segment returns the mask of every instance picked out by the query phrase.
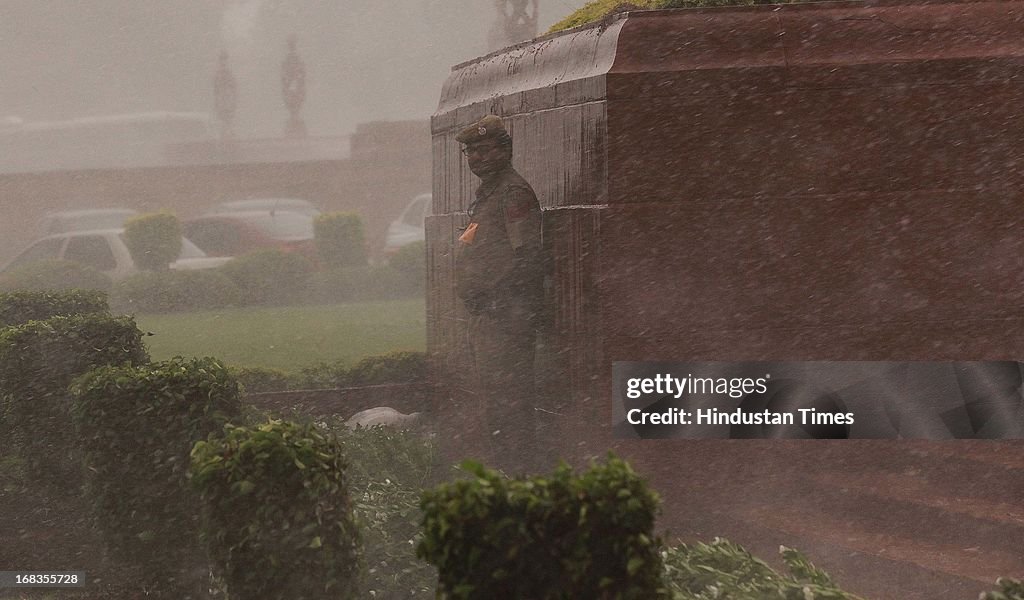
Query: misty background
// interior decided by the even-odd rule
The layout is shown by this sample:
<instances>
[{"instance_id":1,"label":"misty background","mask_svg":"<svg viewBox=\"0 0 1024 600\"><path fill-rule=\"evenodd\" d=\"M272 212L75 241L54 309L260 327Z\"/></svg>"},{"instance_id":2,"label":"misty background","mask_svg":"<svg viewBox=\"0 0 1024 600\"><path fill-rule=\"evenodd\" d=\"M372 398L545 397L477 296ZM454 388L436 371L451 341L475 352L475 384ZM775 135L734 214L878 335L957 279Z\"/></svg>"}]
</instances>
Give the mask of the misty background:
<instances>
[{"instance_id":1,"label":"misty background","mask_svg":"<svg viewBox=\"0 0 1024 600\"><path fill-rule=\"evenodd\" d=\"M442 84L452 65L488 52L486 36L498 12L492 0L234 0L92 0L81 2L58 0L0 0L0 119L8 123L49 121L147 111L195 111L213 114L213 78L220 50L227 50L239 90L234 128L237 138L281 137L287 116L281 94L280 71L289 34L297 34L299 52L306 65L307 94L302 113L311 136L350 135L359 123L378 120L424 119L435 111ZM586 2L582 0L540 0L539 33Z\"/></svg>"}]
</instances>

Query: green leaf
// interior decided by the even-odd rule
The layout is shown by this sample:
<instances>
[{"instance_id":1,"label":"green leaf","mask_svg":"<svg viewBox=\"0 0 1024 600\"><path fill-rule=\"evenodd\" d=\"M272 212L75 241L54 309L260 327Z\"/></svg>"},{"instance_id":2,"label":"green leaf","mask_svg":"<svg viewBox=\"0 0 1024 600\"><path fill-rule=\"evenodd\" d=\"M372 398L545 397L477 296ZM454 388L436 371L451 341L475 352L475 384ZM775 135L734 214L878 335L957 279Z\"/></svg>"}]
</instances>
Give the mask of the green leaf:
<instances>
[{"instance_id":1,"label":"green leaf","mask_svg":"<svg viewBox=\"0 0 1024 600\"><path fill-rule=\"evenodd\" d=\"M627 573L631 576L635 574L644 564L644 559L639 557L634 557L629 560L627 567Z\"/></svg>"}]
</instances>

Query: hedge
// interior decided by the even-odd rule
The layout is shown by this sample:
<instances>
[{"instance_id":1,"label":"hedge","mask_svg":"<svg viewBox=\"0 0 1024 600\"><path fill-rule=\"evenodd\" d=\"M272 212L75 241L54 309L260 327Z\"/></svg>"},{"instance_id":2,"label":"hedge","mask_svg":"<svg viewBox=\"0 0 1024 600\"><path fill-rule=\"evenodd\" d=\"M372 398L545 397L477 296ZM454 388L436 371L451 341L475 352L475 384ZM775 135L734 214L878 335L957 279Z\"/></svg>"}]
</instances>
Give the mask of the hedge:
<instances>
[{"instance_id":1,"label":"hedge","mask_svg":"<svg viewBox=\"0 0 1024 600\"><path fill-rule=\"evenodd\" d=\"M187 480L189 454L194 443L221 429L227 421L240 413L238 384L219 361L209 358L187 360L178 358L169 361L142 366L100 367L83 376L73 385L73 415L87 470L86 487L93 512L112 556L137 567L144 580L137 582L167 597L185 598L190 591L200 593L207 583L208 567L199 542L199 502Z\"/></svg>"},{"instance_id":2,"label":"hedge","mask_svg":"<svg viewBox=\"0 0 1024 600\"><path fill-rule=\"evenodd\" d=\"M271 421L250 427L226 426L223 437L214 437L195 445L190 459L193 482L203 498L204 538L214 571L225 582L229 596L235 600L305 600L353 597L359 572L359 537L354 520L341 444L336 437L313 426L279 421Z\"/></svg>"},{"instance_id":3,"label":"hedge","mask_svg":"<svg viewBox=\"0 0 1024 600\"><path fill-rule=\"evenodd\" d=\"M366 357L350 368L344 363L322 363L303 369L299 380L302 387L311 388L336 388L405 383L420 383L428 380L426 352L395 351L386 354Z\"/></svg>"},{"instance_id":4,"label":"hedge","mask_svg":"<svg viewBox=\"0 0 1024 600\"><path fill-rule=\"evenodd\" d=\"M33 262L0 275L0 291L32 291L82 289L109 291L112 286L112 281L107 275L93 268L76 262L53 259L46 259Z\"/></svg>"},{"instance_id":5,"label":"hedge","mask_svg":"<svg viewBox=\"0 0 1024 600\"><path fill-rule=\"evenodd\" d=\"M71 289L67 290L20 291L0 293L0 327L19 325L35 320L44 320L56 316L66 316L84 314L109 314L109 308L106 294L98 290Z\"/></svg>"},{"instance_id":6,"label":"hedge","mask_svg":"<svg viewBox=\"0 0 1024 600\"><path fill-rule=\"evenodd\" d=\"M541 599L616 598L649 600L669 597L662 583L660 543L652 534L659 499L625 462L609 454L606 464L597 464L577 477L564 463L549 476L510 480L474 462L462 464L473 479L446 484L424 492L422 502L424 537L416 551L439 569L439 593L453 599L486 598L524 598Z\"/></svg>"},{"instance_id":7,"label":"hedge","mask_svg":"<svg viewBox=\"0 0 1024 600\"><path fill-rule=\"evenodd\" d=\"M310 284L310 275L313 269L312 263L300 254L283 252L277 249L265 249L233 259L220 268L225 275L235 283L241 291L244 304L277 305L304 299L308 296Z\"/></svg>"},{"instance_id":8,"label":"hedge","mask_svg":"<svg viewBox=\"0 0 1024 600\"><path fill-rule=\"evenodd\" d=\"M246 367L230 366L229 370L234 378L241 384L243 394L284 391L296 388L296 378L284 371L278 369L262 367Z\"/></svg>"},{"instance_id":9,"label":"hedge","mask_svg":"<svg viewBox=\"0 0 1024 600\"><path fill-rule=\"evenodd\" d=\"M161 313L224 308L244 304L241 290L227 275L216 269L197 270L174 270L140 273L127 278L116 285L114 292L114 304L118 309L143 313Z\"/></svg>"}]
</instances>

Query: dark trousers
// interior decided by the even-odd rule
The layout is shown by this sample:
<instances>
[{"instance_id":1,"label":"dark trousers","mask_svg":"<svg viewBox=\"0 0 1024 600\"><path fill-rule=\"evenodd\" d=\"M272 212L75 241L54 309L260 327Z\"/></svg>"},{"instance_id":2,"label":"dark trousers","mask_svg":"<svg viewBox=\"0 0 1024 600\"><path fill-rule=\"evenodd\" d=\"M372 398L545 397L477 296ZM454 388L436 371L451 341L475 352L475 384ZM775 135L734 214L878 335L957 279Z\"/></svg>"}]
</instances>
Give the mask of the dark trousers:
<instances>
[{"instance_id":1,"label":"dark trousers","mask_svg":"<svg viewBox=\"0 0 1024 600\"><path fill-rule=\"evenodd\" d=\"M489 441L490 453L487 462L489 467L501 469L509 475L533 472L536 460L536 428L534 374L536 332L530 320L494 311L490 311L470 318L470 335L477 374L478 390L484 409L484 424Z\"/></svg>"}]
</instances>

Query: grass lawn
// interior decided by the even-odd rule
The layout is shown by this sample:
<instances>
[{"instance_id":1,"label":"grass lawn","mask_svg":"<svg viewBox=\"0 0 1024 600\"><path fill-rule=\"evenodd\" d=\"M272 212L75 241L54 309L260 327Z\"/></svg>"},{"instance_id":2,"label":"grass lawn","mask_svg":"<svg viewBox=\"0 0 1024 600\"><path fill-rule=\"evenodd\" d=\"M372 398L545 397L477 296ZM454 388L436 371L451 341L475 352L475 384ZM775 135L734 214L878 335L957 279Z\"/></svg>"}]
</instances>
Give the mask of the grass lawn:
<instances>
[{"instance_id":1,"label":"grass lawn","mask_svg":"<svg viewBox=\"0 0 1024 600\"><path fill-rule=\"evenodd\" d=\"M335 305L225 309L216 311L155 315L140 315L136 317L140 330L155 334L144 338L155 361L177 356L213 356L230 365L271 367L293 372L316 363L343 361L350 365L364 357L396 350L425 350L425 304L423 299L407 300L340 304Z\"/></svg>"}]
</instances>

